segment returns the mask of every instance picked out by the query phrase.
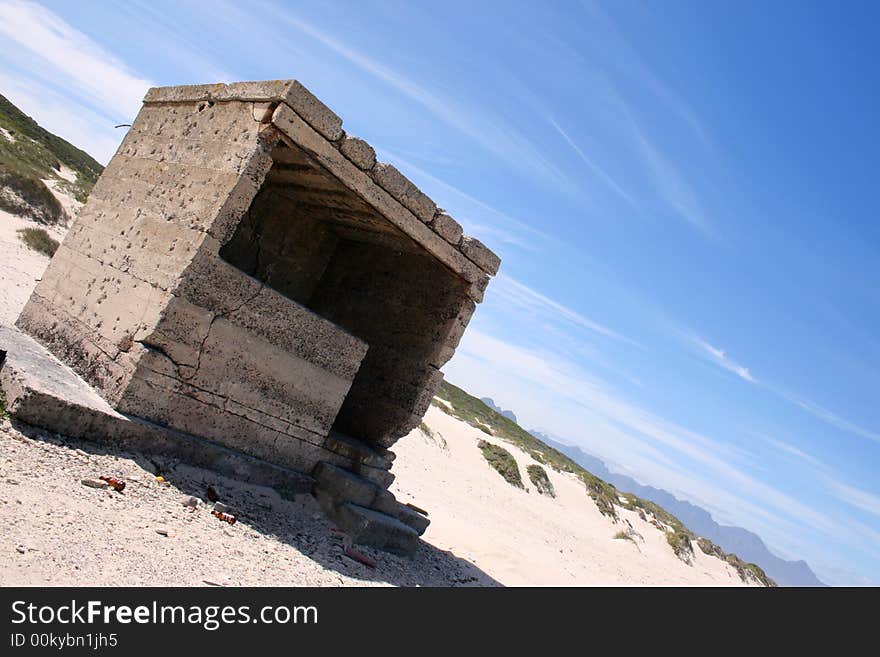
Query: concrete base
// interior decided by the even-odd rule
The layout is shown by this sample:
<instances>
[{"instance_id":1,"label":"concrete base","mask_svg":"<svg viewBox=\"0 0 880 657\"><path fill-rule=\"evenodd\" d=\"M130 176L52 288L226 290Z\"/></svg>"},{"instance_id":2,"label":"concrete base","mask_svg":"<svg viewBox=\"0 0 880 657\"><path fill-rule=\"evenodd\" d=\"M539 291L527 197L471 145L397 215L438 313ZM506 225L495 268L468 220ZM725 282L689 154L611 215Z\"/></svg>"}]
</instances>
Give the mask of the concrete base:
<instances>
[{"instance_id":1,"label":"concrete base","mask_svg":"<svg viewBox=\"0 0 880 657\"><path fill-rule=\"evenodd\" d=\"M400 520L387 514L348 502L338 503L320 489L316 489L316 497L321 507L330 519L356 543L369 545L378 549L402 556L412 556L419 544L419 532Z\"/></svg>"},{"instance_id":2,"label":"concrete base","mask_svg":"<svg viewBox=\"0 0 880 657\"><path fill-rule=\"evenodd\" d=\"M411 556L418 546L420 537L428 527L429 519L399 503L390 491L357 473L324 462L318 464L313 472L315 480L314 494L325 513L356 543L362 543L404 556Z\"/></svg>"},{"instance_id":3,"label":"concrete base","mask_svg":"<svg viewBox=\"0 0 880 657\"><path fill-rule=\"evenodd\" d=\"M7 412L16 420L57 433L142 454L171 458L233 478L255 484L285 489L294 493L310 493L314 483L311 476L258 459L190 434L178 431L132 416L117 412L71 369L59 361L41 345L15 328L0 325L0 386L5 396Z\"/></svg>"},{"instance_id":4,"label":"concrete base","mask_svg":"<svg viewBox=\"0 0 880 657\"><path fill-rule=\"evenodd\" d=\"M399 504L386 487L394 477L388 471L394 456L392 452L375 450L361 442L334 431L328 440L328 454L336 454L348 466L344 468L330 462L320 462L311 475L270 463L197 436L118 412L76 373L53 356L46 348L16 328L0 325L0 386L5 397L7 411L15 420L60 434L149 456L170 458L243 481L298 493L313 493L331 519L356 542L403 555L412 555L428 523L427 519Z\"/></svg>"}]
</instances>

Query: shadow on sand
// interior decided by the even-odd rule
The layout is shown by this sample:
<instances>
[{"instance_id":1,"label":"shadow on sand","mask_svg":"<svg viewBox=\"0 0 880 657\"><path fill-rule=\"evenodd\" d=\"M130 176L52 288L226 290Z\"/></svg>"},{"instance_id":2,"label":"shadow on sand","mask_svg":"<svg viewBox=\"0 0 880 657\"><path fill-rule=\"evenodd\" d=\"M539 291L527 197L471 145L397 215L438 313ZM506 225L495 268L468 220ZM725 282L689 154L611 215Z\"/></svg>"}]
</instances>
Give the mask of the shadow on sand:
<instances>
[{"instance_id":1,"label":"shadow on sand","mask_svg":"<svg viewBox=\"0 0 880 657\"><path fill-rule=\"evenodd\" d=\"M314 498L308 494L287 496L284 492L231 479L210 471L167 458L121 450L101 443L66 437L11 419L14 429L29 438L72 449L80 449L95 456L113 456L132 461L150 475L162 474L173 488L180 492L181 498L191 495L204 500L210 485L220 492L220 500L238 517L236 527L248 528L263 536L285 543L328 570L356 579L399 586L502 586L497 581L470 562L423 540L412 558L396 556L364 546L356 546L357 550L375 562L376 568L370 568L344 555L342 536L320 510ZM280 572L278 586L291 585Z\"/></svg>"}]
</instances>

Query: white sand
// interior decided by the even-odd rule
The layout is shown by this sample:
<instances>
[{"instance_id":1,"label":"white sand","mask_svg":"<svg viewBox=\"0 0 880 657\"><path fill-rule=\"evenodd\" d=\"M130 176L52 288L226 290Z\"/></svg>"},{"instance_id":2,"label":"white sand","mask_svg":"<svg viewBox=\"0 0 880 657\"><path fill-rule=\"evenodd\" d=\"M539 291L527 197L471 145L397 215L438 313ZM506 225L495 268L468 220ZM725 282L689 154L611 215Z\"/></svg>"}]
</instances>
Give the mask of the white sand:
<instances>
[{"instance_id":1,"label":"white sand","mask_svg":"<svg viewBox=\"0 0 880 657\"><path fill-rule=\"evenodd\" d=\"M64 180L71 182L76 182L78 175L76 172L64 164L62 163L60 166L60 171L57 172L57 175Z\"/></svg>"},{"instance_id":2,"label":"white sand","mask_svg":"<svg viewBox=\"0 0 880 657\"><path fill-rule=\"evenodd\" d=\"M507 585L744 585L734 569L719 559L703 554L696 545L693 567L676 558L662 532L632 512L618 508L622 520L616 524L601 514L581 483L572 476L546 469L558 496L554 499L538 494L527 479L526 466L536 462L514 446L494 438L432 407L427 414L424 422L445 439L446 448L417 430L394 447L397 457L393 468L398 478L391 488L402 502L410 502L429 511L432 522L424 538L441 549L449 549L472 562L489 575ZM514 455L529 493L515 488L489 467L476 445L481 438L502 445ZM644 540L631 541L612 538L617 532L627 529L626 519Z\"/></svg>"},{"instance_id":3,"label":"white sand","mask_svg":"<svg viewBox=\"0 0 880 657\"><path fill-rule=\"evenodd\" d=\"M58 241L62 240L67 229L62 226L47 226L0 210L0 323L10 324L14 322L27 300L33 288L42 275L49 261L48 257L26 247L17 234L17 230L24 228L43 228Z\"/></svg>"},{"instance_id":4,"label":"white sand","mask_svg":"<svg viewBox=\"0 0 880 657\"><path fill-rule=\"evenodd\" d=\"M428 544L422 544L412 559L390 555L367 548L357 548L378 563L374 570L344 555L342 540L308 493L286 501L271 489L239 483L204 470L160 462L169 485L157 484L149 459L31 430L25 436L5 419L0 424L0 585L58 585L203 586L209 584L245 586L359 586L382 585L425 586L492 585L491 581L471 565ZM181 503L190 494L204 498L208 484L214 486L238 520L233 526L219 520L204 506L193 512ZM108 475L126 480L123 493L84 487L80 480Z\"/></svg>"},{"instance_id":5,"label":"white sand","mask_svg":"<svg viewBox=\"0 0 880 657\"><path fill-rule=\"evenodd\" d=\"M62 241L68 229L67 225L46 225L0 210L0 323L11 324L16 320L36 283L41 277L49 261L48 257L26 247L19 237L17 231L24 228L40 228L46 230L56 241ZM59 201L66 215L67 223L78 214L83 205L58 185L60 179L47 179L43 181ZM74 180L77 174L63 164L59 176L65 180Z\"/></svg>"}]
</instances>

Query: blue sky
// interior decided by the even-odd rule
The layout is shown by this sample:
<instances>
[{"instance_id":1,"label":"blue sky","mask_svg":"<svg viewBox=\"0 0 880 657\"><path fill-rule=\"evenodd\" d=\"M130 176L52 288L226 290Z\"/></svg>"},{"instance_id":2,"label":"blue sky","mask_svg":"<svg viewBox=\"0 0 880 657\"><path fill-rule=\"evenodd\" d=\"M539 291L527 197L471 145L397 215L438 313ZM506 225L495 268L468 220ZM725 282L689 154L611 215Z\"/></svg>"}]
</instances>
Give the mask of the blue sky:
<instances>
[{"instance_id":1,"label":"blue sky","mask_svg":"<svg viewBox=\"0 0 880 657\"><path fill-rule=\"evenodd\" d=\"M805 559L829 583L880 583L880 331L880 229L876 224L880 101L876 72L877 3L613 2L198 2L0 2L0 91L47 127L107 162L122 136L112 125L132 120L149 85L297 77L343 117L348 132L366 138L464 225L503 256L503 264L447 372L447 379L514 409L526 428L541 428L597 454L618 470L707 507L719 521L756 530L780 556Z\"/></svg>"}]
</instances>

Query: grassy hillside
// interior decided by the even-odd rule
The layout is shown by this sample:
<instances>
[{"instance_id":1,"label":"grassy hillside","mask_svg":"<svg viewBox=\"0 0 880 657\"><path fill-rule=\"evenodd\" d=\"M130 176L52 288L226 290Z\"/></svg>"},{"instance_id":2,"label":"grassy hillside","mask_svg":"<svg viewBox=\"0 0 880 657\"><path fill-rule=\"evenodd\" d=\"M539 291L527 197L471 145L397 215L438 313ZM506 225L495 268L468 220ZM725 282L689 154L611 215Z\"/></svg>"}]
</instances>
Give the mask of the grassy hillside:
<instances>
[{"instance_id":1,"label":"grassy hillside","mask_svg":"<svg viewBox=\"0 0 880 657\"><path fill-rule=\"evenodd\" d=\"M675 517L656 504L631 494L619 492L614 486L595 476L557 450L547 445L508 418L501 415L476 398L444 380L436 396L447 402L449 406L436 400L432 403L441 410L487 433L513 444L528 454L536 461L559 472L571 473L583 481L588 495L594 500L600 512L616 520L617 516L616 505L634 511L664 532L670 545L678 557L689 563L692 552L690 542L697 542L703 552L713 555L726 561L735 568L744 582L753 577L766 586L776 586L758 565L744 562L735 555L726 553L719 547L707 539L699 537L691 532Z\"/></svg>"},{"instance_id":2,"label":"grassy hillside","mask_svg":"<svg viewBox=\"0 0 880 657\"><path fill-rule=\"evenodd\" d=\"M58 185L83 203L104 167L88 154L55 135L43 129L32 119L24 114L7 99L0 94L0 208L16 214L25 215L45 223L58 222L63 217L61 205L42 181L46 179L58 179ZM67 181L60 175L62 164L75 173L75 180Z\"/></svg>"}]
</instances>

